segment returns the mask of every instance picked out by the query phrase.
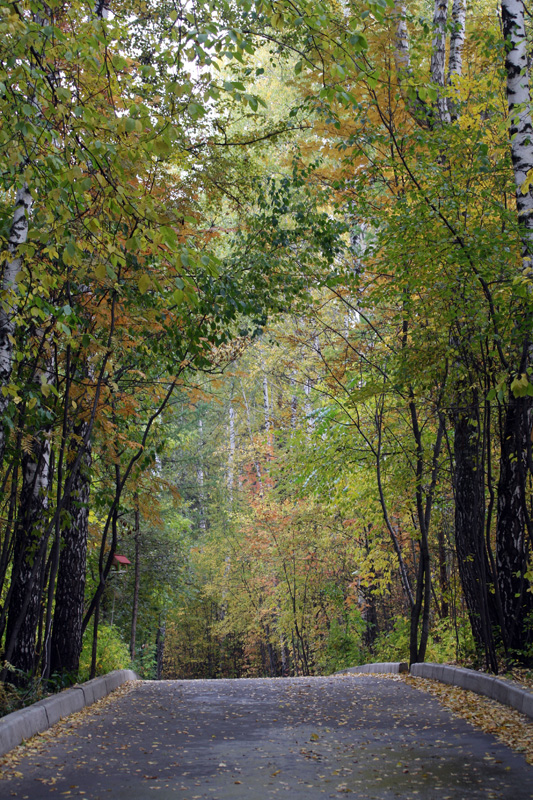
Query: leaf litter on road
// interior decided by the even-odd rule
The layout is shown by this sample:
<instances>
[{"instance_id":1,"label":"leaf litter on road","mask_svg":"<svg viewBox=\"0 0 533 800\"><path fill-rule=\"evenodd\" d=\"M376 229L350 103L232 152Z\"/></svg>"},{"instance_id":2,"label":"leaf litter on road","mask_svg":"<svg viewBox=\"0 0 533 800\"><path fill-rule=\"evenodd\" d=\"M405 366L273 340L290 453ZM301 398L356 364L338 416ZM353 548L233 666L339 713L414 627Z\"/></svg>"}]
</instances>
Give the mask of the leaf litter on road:
<instances>
[{"instance_id":1,"label":"leaf litter on road","mask_svg":"<svg viewBox=\"0 0 533 800\"><path fill-rule=\"evenodd\" d=\"M94 717L95 719L106 711L110 705L131 692L141 681L130 681L123 684L107 696L59 721L48 729L28 739L0 758L0 780L8 779L14 777L22 777L22 775L16 768L20 761L29 755L38 756L48 744L54 741L62 734L69 735L78 727Z\"/></svg>"},{"instance_id":2,"label":"leaf litter on road","mask_svg":"<svg viewBox=\"0 0 533 800\"><path fill-rule=\"evenodd\" d=\"M436 681L410 676L402 676L400 679L417 689L429 692L456 715L475 725L487 733L493 734L497 739L507 745L516 752L522 753L528 763L533 765L533 721L516 710L489 698L461 688Z\"/></svg>"}]
</instances>

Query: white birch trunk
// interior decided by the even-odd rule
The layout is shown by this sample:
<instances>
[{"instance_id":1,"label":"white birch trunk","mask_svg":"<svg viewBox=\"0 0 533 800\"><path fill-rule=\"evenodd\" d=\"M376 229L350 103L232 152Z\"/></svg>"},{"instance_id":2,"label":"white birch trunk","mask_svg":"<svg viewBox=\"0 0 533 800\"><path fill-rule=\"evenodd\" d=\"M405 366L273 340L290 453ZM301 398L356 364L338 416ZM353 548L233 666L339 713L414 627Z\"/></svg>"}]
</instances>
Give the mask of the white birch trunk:
<instances>
[{"instance_id":1,"label":"white birch trunk","mask_svg":"<svg viewBox=\"0 0 533 800\"><path fill-rule=\"evenodd\" d=\"M428 113L425 105L420 99L417 92L414 96L408 90L409 80L412 76L409 45L409 39L406 19L407 13L405 0L395 0L394 7L394 12L396 24L394 56L397 78L401 95L409 112L422 127L428 127Z\"/></svg>"},{"instance_id":2,"label":"white birch trunk","mask_svg":"<svg viewBox=\"0 0 533 800\"><path fill-rule=\"evenodd\" d=\"M396 30L394 56L396 69L400 82L405 78L411 76L411 68L408 33L406 21L406 4L401 0L395 0L395 6L394 4L396 23Z\"/></svg>"},{"instance_id":3,"label":"white birch trunk","mask_svg":"<svg viewBox=\"0 0 533 800\"><path fill-rule=\"evenodd\" d=\"M228 477L227 481L230 504L231 507L233 505L234 485L235 452L235 411L233 406L230 402L229 413L228 433L229 439L228 466Z\"/></svg>"},{"instance_id":4,"label":"white birch trunk","mask_svg":"<svg viewBox=\"0 0 533 800\"><path fill-rule=\"evenodd\" d=\"M200 418L199 423L200 446L199 458L196 470L197 476L199 516L200 516L199 525L201 530L206 530L206 524L204 504L204 474L202 456L204 443L203 434L203 422Z\"/></svg>"},{"instance_id":5,"label":"white birch trunk","mask_svg":"<svg viewBox=\"0 0 533 800\"><path fill-rule=\"evenodd\" d=\"M268 378L263 364L263 394L264 416L265 422L266 444L267 449L266 456L266 470L268 474L268 464L272 454L272 439L270 405Z\"/></svg>"},{"instance_id":6,"label":"white birch trunk","mask_svg":"<svg viewBox=\"0 0 533 800\"><path fill-rule=\"evenodd\" d=\"M23 454L21 461L22 482L20 494L14 554L13 592L10 600L4 659L24 672L30 673L34 667L36 629L38 624L46 543L48 499L52 481L50 468L51 462L50 426L38 431L34 437L31 450ZM52 354L44 356L45 363L42 369L36 371L35 379L48 384L52 383L54 376Z\"/></svg>"},{"instance_id":7,"label":"white birch trunk","mask_svg":"<svg viewBox=\"0 0 533 800\"><path fill-rule=\"evenodd\" d=\"M527 453L530 447L532 410L531 397L516 398L511 390L507 406L501 448L496 535L496 553L498 594L504 621L502 634L504 641L511 650L521 650L532 605L530 597L531 583L525 579L528 561L527 522L525 511L527 507ZM531 185L533 178L533 129L531 115L531 95L525 20L526 9L523 0L501 0L502 26L506 49L506 67L511 153L516 191L516 201L522 248L522 269L529 282L533 279L533 195ZM528 346L527 356L521 360L519 369L530 372L533 361L531 328L523 334Z\"/></svg>"},{"instance_id":8,"label":"white birch trunk","mask_svg":"<svg viewBox=\"0 0 533 800\"><path fill-rule=\"evenodd\" d=\"M533 194L529 184L524 185L527 179L532 177L533 163L533 130L530 106L531 102L530 83L527 56L527 43L525 25L525 10L523 0L501 0L503 33L508 45L506 61L508 107L510 116L509 133L510 131L512 161L516 188L516 199L519 221L522 226L523 265L524 273L533 278Z\"/></svg>"},{"instance_id":9,"label":"white birch trunk","mask_svg":"<svg viewBox=\"0 0 533 800\"><path fill-rule=\"evenodd\" d=\"M291 431L296 430L298 400L295 392L291 397ZM296 383L295 378L291 376L290 382L291 386L295 387Z\"/></svg>"},{"instance_id":10,"label":"white birch trunk","mask_svg":"<svg viewBox=\"0 0 533 800\"><path fill-rule=\"evenodd\" d=\"M266 374L264 372L263 379L263 394L264 408L265 426L265 430L267 434L267 441L269 440L270 422L270 407L269 400L268 379Z\"/></svg>"},{"instance_id":11,"label":"white birch trunk","mask_svg":"<svg viewBox=\"0 0 533 800\"><path fill-rule=\"evenodd\" d=\"M304 405L306 417L307 425L307 437L308 441L310 441L314 426L314 420L312 414L312 407L310 399L312 384L311 379L308 375L305 380L304 388L305 398L305 405Z\"/></svg>"},{"instance_id":12,"label":"white birch trunk","mask_svg":"<svg viewBox=\"0 0 533 800\"><path fill-rule=\"evenodd\" d=\"M452 30L450 40L448 71L447 84L452 83L454 75L462 75L462 62L465 37L466 11L466 0L453 0L452 13Z\"/></svg>"},{"instance_id":13,"label":"white birch trunk","mask_svg":"<svg viewBox=\"0 0 533 800\"><path fill-rule=\"evenodd\" d=\"M5 265L2 278L2 301L0 305L0 420L4 418L9 402L9 396L4 396L1 390L8 385L11 377L14 349L15 317L18 309L17 286L17 281L22 268L22 259L19 253L20 246L26 242L33 199L26 183L17 192L15 203L15 210L8 242L8 250L12 258ZM3 458L5 447L5 432L3 427L0 423L0 462Z\"/></svg>"},{"instance_id":14,"label":"white birch trunk","mask_svg":"<svg viewBox=\"0 0 533 800\"><path fill-rule=\"evenodd\" d=\"M448 0L435 0L433 23L434 32L434 36L432 44L432 52L430 70L432 81L440 86L444 86L445 80L445 61L446 39L446 30L448 11Z\"/></svg>"},{"instance_id":15,"label":"white birch trunk","mask_svg":"<svg viewBox=\"0 0 533 800\"><path fill-rule=\"evenodd\" d=\"M448 0L435 0L433 21L434 33L430 71L432 82L436 84L440 87L444 87L445 83L446 39L446 32L448 13ZM446 124L450 122L450 115L447 100L440 91L437 100L437 111L438 117L441 123Z\"/></svg>"}]
</instances>

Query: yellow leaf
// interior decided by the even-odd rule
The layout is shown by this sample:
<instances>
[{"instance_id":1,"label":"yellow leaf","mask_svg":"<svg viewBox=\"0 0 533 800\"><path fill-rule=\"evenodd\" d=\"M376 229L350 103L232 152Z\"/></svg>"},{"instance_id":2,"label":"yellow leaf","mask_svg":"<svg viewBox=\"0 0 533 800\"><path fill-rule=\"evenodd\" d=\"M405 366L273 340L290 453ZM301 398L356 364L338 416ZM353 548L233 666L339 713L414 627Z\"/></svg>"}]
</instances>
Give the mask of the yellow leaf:
<instances>
[{"instance_id":1,"label":"yellow leaf","mask_svg":"<svg viewBox=\"0 0 533 800\"><path fill-rule=\"evenodd\" d=\"M94 271L95 276L98 280L102 281L105 279L106 275L106 269L104 264L100 263L101 264L98 264Z\"/></svg>"},{"instance_id":2,"label":"yellow leaf","mask_svg":"<svg viewBox=\"0 0 533 800\"><path fill-rule=\"evenodd\" d=\"M138 280L138 288L141 294L145 294L151 286L151 281L149 276L144 272Z\"/></svg>"},{"instance_id":3,"label":"yellow leaf","mask_svg":"<svg viewBox=\"0 0 533 800\"><path fill-rule=\"evenodd\" d=\"M523 195L527 194L533 181L533 169L530 169L527 173L526 177L521 187L521 192Z\"/></svg>"}]
</instances>

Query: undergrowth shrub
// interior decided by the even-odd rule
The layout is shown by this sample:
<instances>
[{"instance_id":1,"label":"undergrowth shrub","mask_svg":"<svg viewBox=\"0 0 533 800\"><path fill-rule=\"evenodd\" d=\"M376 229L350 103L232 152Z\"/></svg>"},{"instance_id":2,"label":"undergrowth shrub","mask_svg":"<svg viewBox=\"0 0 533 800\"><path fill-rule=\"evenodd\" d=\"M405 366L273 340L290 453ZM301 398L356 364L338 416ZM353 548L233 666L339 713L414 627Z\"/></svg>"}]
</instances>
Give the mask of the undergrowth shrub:
<instances>
[{"instance_id":1,"label":"undergrowth shrub","mask_svg":"<svg viewBox=\"0 0 533 800\"><path fill-rule=\"evenodd\" d=\"M141 647L136 657L133 662L132 667L141 679L151 680L156 678L156 669L157 665L156 660L156 647L155 643Z\"/></svg>"},{"instance_id":2,"label":"undergrowth shrub","mask_svg":"<svg viewBox=\"0 0 533 800\"><path fill-rule=\"evenodd\" d=\"M434 620L429 636L425 661L438 663L451 662L467 663L474 657L475 649L470 625L467 620L460 620L454 625L451 618ZM410 622L408 617L402 616L396 619L392 628L379 634L376 638L371 655L366 654L369 661L376 662L384 662L409 661Z\"/></svg>"},{"instance_id":3,"label":"undergrowth shrub","mask_svg":"<svg viewBox=\"0 0 533 800\"><path fill-rule=\"evenodd\" d=\"M131 664L128 647L122 639L116 626L100 623L98 630L98 641L96 665L96 676L103 675L117 669L130 668ZM78 676L80 682L88 680L90 676L93 628L89 627L85 632Z\"/></svg>"},{"instance_id":4,"label":"undergrowth shrub","mask_svg":"<svg viewBox=\"0 0 533 800\"><path fill-rule=\"evenodd\" d=\"M321 674L330 674L355 665L362 662L363 650L361 646L364 623L359 612L350 614L349 620L344 620L342 625L334 618L330 625L325 652L322 659L324 663L319 665Z\"/></svg>"}]
</instances>

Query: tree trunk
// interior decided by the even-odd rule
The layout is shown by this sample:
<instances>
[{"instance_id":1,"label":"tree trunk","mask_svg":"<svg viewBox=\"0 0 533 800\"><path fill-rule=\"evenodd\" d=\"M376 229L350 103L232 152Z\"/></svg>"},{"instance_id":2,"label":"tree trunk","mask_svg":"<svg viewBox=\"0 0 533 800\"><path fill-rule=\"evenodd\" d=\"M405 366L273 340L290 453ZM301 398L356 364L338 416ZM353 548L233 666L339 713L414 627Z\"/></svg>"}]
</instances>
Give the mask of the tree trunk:
<instances>
[{"instance_id":1,"label":"tree trunk","mask_svg":"<svg viewBox=\"0 0 533 800\"><path fill-rule=\"evenodd\" d=\"M100 599L98 599L95 606L93 622L92 648L91 657L90 678L91 680L96 677L97 663L98 639L99 618L100 610Z\"/></svg>"},{"instance_id":2,"label":"tree trunk","mask_svg":"<svg viewBox=\"0 0 533 800\"><path fill-rule=\"evenodd\" d=\"M447 83L451 85L454 75L461 75L462 71L462 58L465 39L466 0L454 0L452 8L452 28L450 40L448 74Z\"/></svg>"},{"instance_id":3,"label":"tree trunk","mask_svg":"<svg viewBox=\"0 0 533 800\"><path fill-rule=\"evenodd\" d=\"M448 13L448 0L435 0L433 21L434 33L430 70L432 81L442 88L445 84L446 38L446 33ZM443 97L440 91L437 100L437 112L439 124L448 124L450 121L447 98Z\"/></svg>"},{"instance_id":4,"label":"tree trunk","mask_svg":"<svg viewBox=\"0 0 533 800\"><path fill-rule=\"evenodd\" d=\"M156 638L156 679L161 680L163 669L166 626L165 620L160 620L158 627Z\"/></svg>"},{"instance_id":5,"label":"tree trunk","mask_svg":"<svg viewBox=\"0 0 533 800\"><path fill-rule=\"evenodd\" d=\"M229 497L230 510L233 510L234 484L235 460L236 443L235 445L235 411L232 403L230 400L229 412L228 435L228 442L229 446L228 455L227 482Z\"/></svg>"},{"instance_id":6,"label":"tree trunk","mask_svg":"<svg viewBox=\"0 0 533 800\"><path fill-rule=\"evenodd\" d=\"M82 646L82 626L85 584L89 509L91 452L88 445L74 480L66 508L68 523L61 533L61 549L55 598L55 606L51 646L51 673L77 673ZM88 423L84 422L77 426L74 432L77 441L83 441L87 430Z\"/></svg>"},{"instance_id":7,"label":"tree trunk","mask_svg":"<svg viewBox=\"0 0 533 800\"><path fill-rule=\"evenodd\" d=\"M140 545L141 541L140 526L140 515L138 503L138 496L135 494L135 532L134 536L135 540L135 558L134 589L132 607L131 636L130 637L130 656L133 662L135 658L136 638L136 634L138 614L140 579Z\"/></svg>"},{"instance_id":8,"label":"tree trunk","mask_svg":"<svg viewBox=\"0 0 533 800\"><path fill-rule=\"evenodd\" d=\"M507 96L510 119L509 130L512 160L516 189L516 200L519 219L522 226L523 262L524 271L531 276L533 248L533 194L530 184L524 192L524 184L533 165L533 128L530 110L531 103L524 4L522 0L501 0L503 34L506 40L506 50Z\"/></svg>"},{"instance_id":9,"label":"tree trunk","mask_svg":"<svg viewBox=\"0 0 533 800\"><path fill-rule=\"evenodd\" d=\"M455 434L454 443L455 470L454 475L455 505L455 539L459 570L464 595L474 638L478 651L483 652L487 667L497 672L497 665L492 626L492 617L489 596L489 582L493 582L485 547L484 534L485 509L484 478L477 398L476 393L468 406L463 404L454 411Z\"/></svg>"},{"instance_id":10,"label":"tree trunk","mask_svg":"<svg viewBox=\"0 0 533 800\"><path fill-rule=\"evenodd\" d=\"M50 441L43 432L34 442L32 451L23 455L21 464L22 482L15 536L13 586L9 607L6 640L5 660L25 673L31 673L34 667L35 651L35 637L39 616L41 576L45 557L46 543L43 538L46 527L48 502L50 451Z\"/></svg>"},{"instance_id":11,"label":"tree trunk","mask_svg":"<svg viewBox=\"0 0 533 800\"><path fill-rule=\"evenodd\" d=\"M440 610L441 618L446 619L449 615L449 602L448 598L449 592L449 582L446 552L444 525L440 523L437 530L438 552L439 586L440 586Z\"/></svg>"},{"instance_id":12,"label":"tree trunk","mask_svg":"<svg viewBox=\"0 0 533 800\"><path fill-rule=\"evenodd\" d=\"M502 635L510 648L521 651L525 643L523 637L525 617L533 604L524 575L527 569L528 543L526 539L527 509L526 501L527 451L531 428L531 398L514 396L511 391L507 409L501 448L500 478L498 488L497 551L498 584L504 621ZM509 113L509 130L512 161L515 180L518 219L521 226L522 254L522 275L530 281L533 276L533 194L531 186L531 176L533 168L533 126L531 116L531 97L524 1L520 0L501 0L503 34L506 41L507 98ZM528 307L521 309L526 321L527 328L521 331L517 322L517 333L525 354L521 359L520 371L530 377L532 362L530 313Z\"/></svg>"},{"instance_id":13,"label":"tree trunk","mask_svg":"<svg viewBox=\"0 0 533 800\"><path fill-rule=\"evenodd\" d=\"M14 347L15 319L18 308L18 299L17 281L22 265L22 260L18 253L20 246L26 242L33 199L27 185L25 184L17 192L15 200L15 209L8 241L8 251L12 257L4 266L2 277L2 289L5 297L0 305L0 388L6 387L11 377ZM0 466L3 462L6 442L6 432L4 426L4 422L8 406L12 398L0 392Z\"/></svg>"},{"instance_id":14,"label":"tree trunk","mask_svg":"<svg viewBox=\"0 0 533 800\"><path fill-rule=\"evenodd\" d=\"M511 396L507 407L501 449L500 474L498 487L496 557L499 594L503 618L502 638L507 648L516 651L524 650L527 639L527 616L533 609L533 596L528 590L529 584L525 576L528 568L529 550L526 515L527 511L526 481L527 477L527 439L531 426L531 397L516 398Z\"/></svg>"}]
</instances>

